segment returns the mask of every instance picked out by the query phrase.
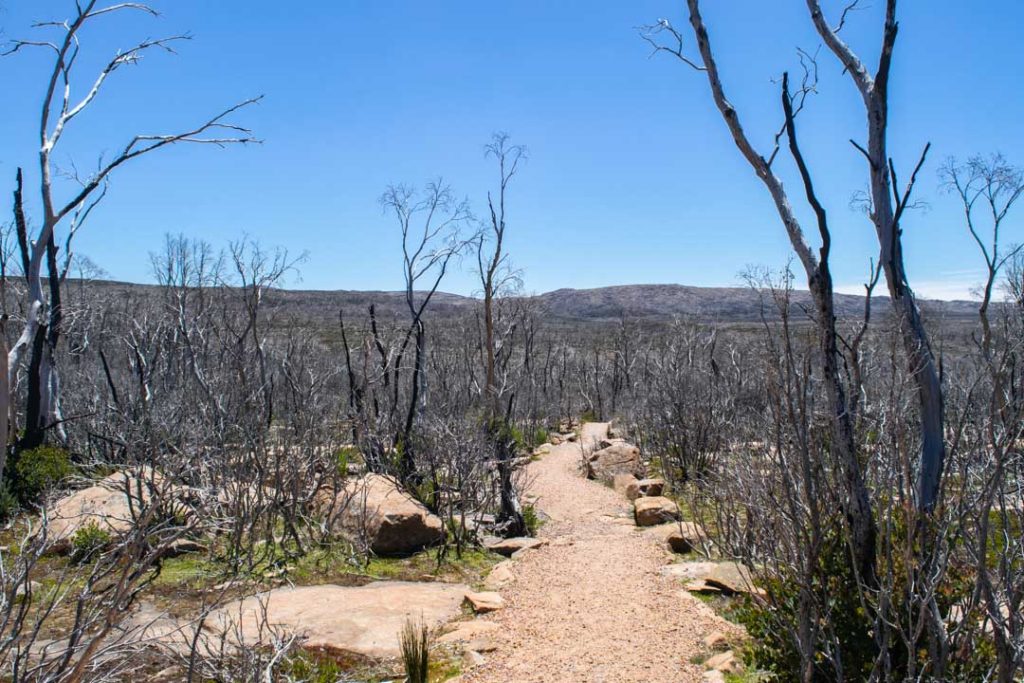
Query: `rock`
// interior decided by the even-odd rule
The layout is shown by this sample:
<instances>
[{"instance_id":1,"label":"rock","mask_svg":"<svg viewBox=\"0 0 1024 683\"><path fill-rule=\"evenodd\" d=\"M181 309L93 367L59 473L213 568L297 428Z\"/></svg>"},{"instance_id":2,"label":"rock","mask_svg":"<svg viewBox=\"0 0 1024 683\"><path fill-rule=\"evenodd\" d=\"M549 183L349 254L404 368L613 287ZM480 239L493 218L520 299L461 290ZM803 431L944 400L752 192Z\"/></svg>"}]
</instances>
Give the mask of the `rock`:
<instances>
[{"instance_id":1,"label":"rock","mask_svg":"<svg viewBox=\"0 0 1024 683\"><path fill-rule=\"evenodd\" d=\"M666 542L670 550L675 553L688 553L700 547L703 542L707 537L704 531L696 524L689 522L682 522L681 524L673 528L666 538Z\"/></svg>"},{"instance_id":2,"label":"rock","mask_svg":"<svg viewBox=\"0 0 1024 683\"><path fill-rule=\"evenodd\" d=\"M705 647L711 650L727 650L729 646L729 637L720 631L715 631L704 638L703 642Z\"/></svg>"},{"instance_id":3,"label":"rock","mask_svg":"<svg viewBox=\"0 0 1024 683\"><path fill-rule=\"evenodd\" d=\"M549 441L553 446L557 446L562 443L562 439L560 435L556 434L551 434L549 437Z\"/></svg>"},{"instance_id":4,"label":"rock","mask_svg":"<svg viewBox=\"0 0 1024 683\"><path fill-rule=\"evenodd\" d=\"M742 671L742 664L731 650L726 651L715 655L706 660L704 664L707 668L725 674L736 674Z\"/></svg>"},{"instance_id":5,"label":"rock","mask_svg":"<svg viewBox=\"0 0 1024 683\"><path fill-rule=\"evenodd\" d=\"M408 618L421 619L428 627L433 628L458 616L468 588L464 584L429 583L388 581L372 583L357 587L330 585L279 588L231 603L213 612L205 623L248 648L274 636L266 627L267 623L279 634L297 635L304 638L302 645L306 649L384 658L397 657L400 653L398 635Z\"/></svg>"},{"instance_id":6,"label":"rock","mask_svg":"<svg viewBox=\"0 0 1024 683\"><path fill-rule=\"evenodd\" d=\"M626 443L625 439L619 438L604 438L597 441L597 449L602 449L610 447L614 445L619 444Z\"/></svg>"},{"instance_id":7,"label":"rock","mask_svg":"<svg viewBox=\"0 0 1024 683\"><path fill-rule=\"evenodd\" d=\"M563 440L567 441L571 443L574 443L578 441L578 436L575 432L571 432L563 435L562 434Z\"/></svg>"},{"instance_id":8,"label":"rock","mask_svg":"<svg viewBox=\"0 0 1024 683\"><path fill-rule=\"evenodd\" d=\"M631 490L636 490L639 480L631 473L615 474L612 480L612 487L615 491L628 498ZM631 499L632 501L635 497Z\"/></svg>"},{"instance_id":9,"label":"rock","mask_svg":"<svg viewBox=\"0 0 1024 683\"><path fill-rule=\"evenodd\" d=\"M485 663L485 658L479 652L471 650L466 650L463 655L462 663L463 669L471 669L475 667L480 666Z\"/></svg>"},{"instance_id":10,"label":"rock","mask_svg":"<svg viewBox=\"0 0 1024 683\"><path fill-rule=\"evenodd\" d=\"M726 683L726 680L722 672L715 670L704 671L703 680L706 683Z\"/></svg>"},{"instance_id":11,"label":"rock","mask_svg":"<svg viewBox=\"0 0 1024 683\"><path fill-rule=\"evenodd\" d=\"M545 443L535 448L533 452L533 456L537 457L541 457L550 454L552 450L552 445L549 443Z\"/></svg>"},{"instance_id":12,"label":"rock","mask_svg":"<svg viewBox=\"0 0 1024 683\"><path fill-rule=\"evenodd\" d=\"M659 526L649 529L645 533L658 537L666 544L669 550L675 553L687 553L701 547L703 543L707 538L706 534L700 526L691 522L680 522L676 524Z\"/></svg>"},{"instance_id":13,"label":"rock","mask_svg":"<svg viewBox=\"0 0 1024 683\"><path fill-rule=\"evenodd\" d=\"M609 439L619 440L623 436L623 432L617 427L609 423L607 430L607 435Z\"/></svg>"},{"instance_id":14,"label":"rock","mask_svg":"<svg viewBox=\"0 0 1024 683\"><path fill-rule=\"evenodd\" d=\"M490 591L498 590L508 584L514 578L511 569L512 563L509 559L496 565L489 573L484 582L484 587Z\"/></svg>"},{"instance_id":15,"label":"rock","mask_svg":"<svg viewBox=\"0 0 1024 683\"><path fill-rule=\"evenodd\" d=\"M88 487L74 492L60 499L47 511L47 528L54 549L60 552L70 549L73 537L80 529L94 525L115 537L130 531L136 518L150 502L155 491L162 495L173 494L173 498L184 495L185 488L171 485L161 473L150 470L141 474L130 472L116 472ZM176 504L172 499L168 504Z\"/></svg>"},{"instance_id":16,"label":"rock","mask_svg":"<svg viewBox=\"0 0 1024 683\"><path fill-rule=\"evenodd\" d=\"M498 647L494 641L487 639L476 639L465 644L465 650L484 653L496 651Z\"/></svg>"},{"instance_id":17,"label":"rock","mask_svg":"<svg viewBox=\"0 0 1024 683\"><path fill-rule=\"evenodd\" d=\"M655 525L678 520L680 516L678 506L668 498L657 496L637 498L634 504L635 525L643 527Z\"/></svg>"},{"instance_id":18,"label":"rock","mask_svg":"<svg viewBox=\"0 0 1024 683\"><path fill-rule=\"evenodd\" d=\"M700 579L696 579L685 584L684 588L689 592L694 592L706 594L722 593L723 591L719 588Z\"/></svg>"},{"instance_id":19,"label":"rock","mask_svg":"<svg viewBox=\"0 0 1024 683\"><path fill-rule=\"evenodd\" d=\"M357 542L364 542L371 551L379 555L405 555L442 541L444 537L443 523L440 519L408 494L400 490L395 482L383 476L372 473L345 485L340 497L342 508L335 521L335 529Z\"/></svg>"},{"instance_id":20,"label":"rock","mask_svg":"<svg viewBox=\"0 0 1024 683\"><path fill-rule=\"evenodd\" d=\"M497 592L477 592L467 591L465 594L465 599L476 613L481 614L492 612L504 608L505 604L504 600Z\"/></svg>"},{"instance_id":21,"label":"rock","mask_svg":"<svg viewBox=\"0 0 1024 683\"><path fill-rule=\"evenodd\" d=\"M637 485L639 496L644 497L653 497L662 496L664 492L665 483L663 479L657 478L646 478L638 481Z\"/></svg>"},{"instance_id":22,"label":"rock","mask_svg":"<svg viewBox=\"0 0 1024 683\"><path fill-rule=\"evenodd\" d=\"M42 589L42 585L38 582L30 579L27 584L22 582L17 585L14 595L15 598L22 598L28 594L35 595Z\"/></svg>"},{"instance_id":23,"label":"rock","mask_svg":"<svg viewBox=\"0 0 1024 683\"><path fill-rule=\"evenodd\" d=\"M760 594L760 590L754 587L749 571L740 564L732 562L685 562L667 565L661 569L663 574L687 581L686 589L692 592L721 592L726 594L749 593Z\"/></svg>"},{"instance_id":24,"label":"rock","mask_svg":"<svg viewBox=\"0 0 1024 683\"><path fill-rule=\"evenodd\" d=\"M492 634L499 629L499 625L493 622L478 620L475 619L470 621L455 622L455 627L437 638L437 642L442 643L470 642L478 640L485 636Z\"/></svg>"},{"instance_id":25,"label":"rock","mask_svg":"<svg viewBox=\"0 0 1024 683\"><path fill-rule=\"evenodd\" d=\"M643 466L640 460L640 452L638 448L624 442L613 444L609 447L594 451L589 457L587 464L587 478L599 480L607 485L612 485L615 474L632 474L638 478L642 478L644 474Z\"/></svg>"},{"instance_id":26,"label":"rock","mask_svg":"<svg viewBox=\"0 0 1024 683\"><path fill-rule=\"evenodd\" d=\"M485 548L493 552L509 557L519 551L536 549L547 544L546 540L528 537L514 537L516 538L500 539L495 538L484 541Z\"/></svg>"}]
</instances>

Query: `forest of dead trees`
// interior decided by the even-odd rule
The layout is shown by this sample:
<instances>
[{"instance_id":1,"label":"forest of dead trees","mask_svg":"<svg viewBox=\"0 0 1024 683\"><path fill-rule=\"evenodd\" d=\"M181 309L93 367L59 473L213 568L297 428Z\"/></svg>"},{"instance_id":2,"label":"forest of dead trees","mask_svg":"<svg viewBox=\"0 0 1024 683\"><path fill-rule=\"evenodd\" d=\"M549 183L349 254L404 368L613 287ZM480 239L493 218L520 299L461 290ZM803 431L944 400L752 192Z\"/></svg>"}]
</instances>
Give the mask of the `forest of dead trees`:
<instances>
[{"instance_id":1,"label":"forest of dead trees","mask_svg":"<svg viewBox=\"0 0 1024 683\"><path fill-rule=\"evenodd\" d=\"M11 681L129 680L176 663L190 680L297 680L288 642L244 652L194 647L184 661L165 662L148 646L108 638L160 576L171 550L183 541L197 542L222 581L265 578L329 547L335 562L361 565L373 553L358 537L335 535L332 518L348 504L346 482L369 471L392 478L444 522L443 541L428 550L440 565L478 547L482 533L517 537L531 532L533 512L523 500L524 468L534 447L572 420L613 420L638 444L710 539L708 552L746 565L760 591L735 610L754 641L747 657L780 681L1017 681L1024 670L1024 255L999 230L1024 188L1022 171L998 155L943 162L938 179L920 172L929 147L906 168L888 157L885 114L897 29L894 0L887 2L880 65L869 69L839 37L851 7L831 20L810 0L808 17L864 102L866 140L850 149L866 163L865 227L878 235L879 253L866 280L863 316L844 320L834 315L828 213L800 148L797 123L810 114L817 63L779 81L780 132L764 151L748 140L713 56L714 26L706 27L698 0L688 0L688 33L661 19L643 36L700 73L737 147L769 192L796 255L795 270L747 272L747 282L762 300L762 324L735 326L680 319L668 323L635 321L562 326L526 295L504 231L515 231L515 176L528 172L525 149L498 133L483 150L494 171L491 193L469 204L442 182L383 188L382 213L401 237L402 314L340 309L333 320L308 320L274 301L304 259L244 238L223 247L173 235L152 255L153 287L124 289L114 298L81 276L72 241L117 173L129 173L133 158L175 144L249 145L255 138L237 121L256 97L168 135L128 137L123 151L86 178L57 183L51 157L63 133L103 90L114 71L177 39L148 40L116 55L97 79L75 71L87 27L113 13L149 12L143 5L82 3L66 22L41 27L47 37L14 43L10 51L49 50L53 69L41 77L40 166L11 178L12 211L4 226L0 267L5 372L0 373L0 509L6 521L0 557L0 670ZM900 219L925 183L955 196L985 275L975 322L924 320L903 264ZM113 476L133 503L130 524L115 533L87 528L70 540L50 534L46 510L60 495ZM479 279L479 306L463 315L436 317L430 304L454 268L470 268ZM792 207L805 200L815 223L805 231ZM199 620L230 593L210 593L196 613ZM91 84L78 101L63 86L79 78ZM786 162L797 181L787 192L777 172ZM791 292L807 287L813 306L795 306ZM890 295L884 311L877 310L876 285Z\"/></svg>"}]
</instances>

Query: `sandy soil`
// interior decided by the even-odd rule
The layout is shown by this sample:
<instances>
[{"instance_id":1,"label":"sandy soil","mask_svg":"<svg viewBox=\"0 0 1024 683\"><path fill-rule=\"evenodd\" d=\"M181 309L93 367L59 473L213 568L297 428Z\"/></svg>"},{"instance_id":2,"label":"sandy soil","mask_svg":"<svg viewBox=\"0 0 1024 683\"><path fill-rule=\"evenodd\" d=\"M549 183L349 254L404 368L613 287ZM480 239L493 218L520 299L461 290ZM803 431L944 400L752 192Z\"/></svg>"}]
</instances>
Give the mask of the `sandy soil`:
<instances>
[{"instance_id":1,"label":"sandy soil","mask_svg":"<svg viewBox=\"0 0 1024 683\"><path fill-rule=\"evenodd\" d=\"M485 655L485 663L464 673L464 681L505 683L556 682L618 683L629 682L653 683L703 680L703 668L689 661L702 651L702 638L715 630L735 630L698 600L682 590L679 583L661 575L658 568L672 560L670 555L656 540L635 530L630 516L631 504L615 492L580 475L581 444L565 443L530 466L531 493L539 497L537 506L550 518L538 535L551 541L548 546L526 553L513 564L514 580L501 591L509 606L483 618L500 624L494 638L499 648ZM582 442L591 443L607 434L607 424L586 424Z\"/></svg>"}]
</instances>

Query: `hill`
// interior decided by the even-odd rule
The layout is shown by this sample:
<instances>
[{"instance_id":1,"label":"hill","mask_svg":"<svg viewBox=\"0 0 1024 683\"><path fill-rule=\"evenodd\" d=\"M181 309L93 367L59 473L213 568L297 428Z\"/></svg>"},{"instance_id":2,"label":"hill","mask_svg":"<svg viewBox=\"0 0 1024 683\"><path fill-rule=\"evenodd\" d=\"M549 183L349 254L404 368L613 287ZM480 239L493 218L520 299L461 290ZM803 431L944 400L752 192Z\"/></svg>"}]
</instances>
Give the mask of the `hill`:
<instances>
[{"instance_id":1,"label":"hill","mask_svg":"<svg viewBox=\"0 0 1024 683\"><path fill-rule=\"evenodd\" d=\"M543 311L548 318L564 322L596 322L623 319L663 321L682 316L710 322L753 322L761 319L762 311L770 318L775 316L770 300L763 304L758 292L746 287L699 287L670 284L656 285L627 285L585 289L562 289L526 297ZM266 303L275 309L305 318L336 321L340 310L350 319L364 318L371 303L382 318L403 317L407 314L403 292L340 290L280 290L267 297ZM951 320L974 318L977 314L977 302L922 300L921 305L927 317ZM471 312L479 302L474 297L438 292L430 304L432 314L445 319ZM160 291L156 286L106 281L76 283L102 296L155 295ZM864 296L838 294L835 299L839 318L854 319L863 316ZM873 312L881 317L890 311L887 295L872 299ZM795 290L792 301L798 308L809 309L811 302L809 292Z\"/></svg>"}]
</instances>

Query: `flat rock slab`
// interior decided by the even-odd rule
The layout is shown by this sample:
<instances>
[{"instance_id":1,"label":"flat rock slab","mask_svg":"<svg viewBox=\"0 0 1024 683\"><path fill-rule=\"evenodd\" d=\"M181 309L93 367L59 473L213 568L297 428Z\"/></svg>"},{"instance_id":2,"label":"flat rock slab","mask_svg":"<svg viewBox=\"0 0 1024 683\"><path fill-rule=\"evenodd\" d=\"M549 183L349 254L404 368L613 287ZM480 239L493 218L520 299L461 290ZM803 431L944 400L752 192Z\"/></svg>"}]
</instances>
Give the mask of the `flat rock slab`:
<instances>
[{"instance_id":1,"label":"flat rock slab","mask_svg":"<svg viewBox=\"0 0 1024 683\"><path fill-rule=\"evenodd\" d=\"M236 629L243 644L249 646L271 637L261 626L264 609L267 623L272 630L301 636L306 649L355 654L371 657L390 658L400 656L399 634L407 619L420 619L431 628L457 617L468 589L464 584L397 582L375 582L359 587L328 585L280 588L231 603L213 613L206 623L231 633Z\"/></svg>"},{"instance_id":2,"label":"flat rock slab","mask_svg":"<svg viewBox=\"0 0 1024 683\"><path fill-rule=\"evenodd\" d=\"M471 642L492 635L499 629L499 625L493 622L476 620L457 622L452 629L437 638L437 642L444 643Z\"/></svg>"},{"instance_id":3,"label":"flat rock slab","mask_svg":"<svg viewBox=\"0 0 1024 683\"><path fill-rule=\"evenodd\" d=\"M495 592L489 591L483 592L466 592L465 599L476 613L481 614L492 612L504 608L505 602L501 595Z\"/></svg>"},{"instance_id":4,"label":"flat rock slab","mask_svg":"<svg viewBox=\"0 0 1024 683\"><path fill-rule=\"evenodd\" d=\"M519 551L536 549L547 544L546 540L536 538L524 537L515 537L517 538L499 539L491 539L485 543L485 548L493 552L509 557Z\"/></svg>"},{"instance_id":5,"label":"flat rock slab","mask_svg":"<svg viewBox=\"0 0 1024 683\"><path fill-rule=\"evenodd\" d=\"M726 594L747 593L755 593L759 591L754 587L749 571L740 564L732 562L685 562L664 566L661 573L687 582L687 590L698 592L721 592Z\"/></svg>"}]
</instances>

